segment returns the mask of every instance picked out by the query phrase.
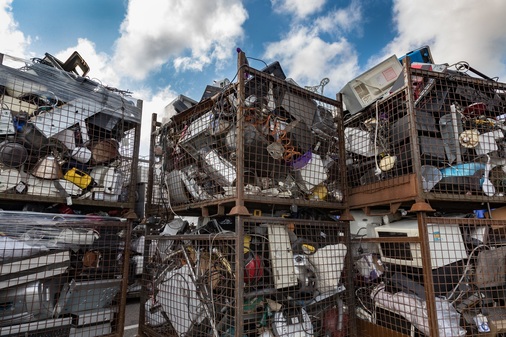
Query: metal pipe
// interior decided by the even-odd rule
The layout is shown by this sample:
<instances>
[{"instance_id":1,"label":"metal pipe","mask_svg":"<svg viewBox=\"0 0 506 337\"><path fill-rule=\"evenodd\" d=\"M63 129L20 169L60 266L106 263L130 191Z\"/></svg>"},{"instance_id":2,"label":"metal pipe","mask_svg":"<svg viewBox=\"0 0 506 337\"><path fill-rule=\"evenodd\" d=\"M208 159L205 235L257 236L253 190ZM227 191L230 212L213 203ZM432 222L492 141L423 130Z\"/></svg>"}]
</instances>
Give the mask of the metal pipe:
<instances>
[{"instance_id":1,"label":"metal pipe","mask_svg":"<svg viewBox=\"0 0 506 337\"><path fill-rule=\"evenodd\" d=\"M428 233L427 224L427 217L425 212L420 212L417 214L419 237L420 235L421 241L420 245L422 260L424 285L426 296L426 307L429 326L429 335L435 337L439 337L437 310L435 300L435 293L434 289L432 267Z\"/></svg>"},{"instance_id":2,"label":"metal pipe","mask_svg":"<svg viewBox=\"0 0 506 337\"><path fill-rule=\"evenodd\" d=\"M245 92L244 88L245 84L245 76L246 72L244 68L247 66L246 58L244 52L240 51L238 54L238 88L237 92L238 98L238 105L236 127L237 128L236 135L236 164L235 162L236 170L236 186L235 205L230 212L230 215L249 215L249 212L244 204L244 110Z\"/></svg>"},{"instance_id":3,"label":"metal pipe","mask_svg":"<svg viewBox=\"0 0 506 337\"><path fill-rule=\"evenodd\" d=\"M243 322L244 318L244 287L244 239L245 233L244 229L245 225L245 218L237 215L235 225L235 231L237 235L235 243L235 280L235 296L236 300L235 311L235 316L236 336L244 336L244 326Z\"/></svg>"},{"instance_id":4,"label":"metal pipe","mask_svg":"<svg viewBox=\"0 0 506 337\"><path fill-rule=\"evenodd\" d=\"M126 216L127 221L126 226L126 231L125 244L123 254L122 276L120 297L120 301L118 313L118 319L117 332L118 336L123 336L124 334L125 315L126 309L126 300L128 288L129 270L130 253L131 237L131 231L133 224L133 220L138 218L137 217L134 211L129 211Z\"/></svg>"},{"instance_id":5,"label":"metal pipe","mask_svg":"<svg viewBox=\"0 0 506 337\"><path fill-rule=\"evenodd\" d=\"M155 132L158 125L157 122L157 114L153 112L151 122L150 145L149 162L148 177L148 181L146 189L145 217L149 216L148 212L152 209L153 198L154 180L155 159L154 150L155 146L156 138Z\"/></svg>"}]
</instances>

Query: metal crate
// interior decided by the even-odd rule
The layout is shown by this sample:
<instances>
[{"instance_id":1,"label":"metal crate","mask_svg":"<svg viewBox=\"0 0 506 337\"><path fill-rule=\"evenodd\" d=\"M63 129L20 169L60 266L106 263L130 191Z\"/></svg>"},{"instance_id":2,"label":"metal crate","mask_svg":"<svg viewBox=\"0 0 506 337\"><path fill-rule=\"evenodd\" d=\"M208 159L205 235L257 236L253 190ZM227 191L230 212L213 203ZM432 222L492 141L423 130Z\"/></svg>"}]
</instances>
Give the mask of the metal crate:
<instances>
[{"instance_id":1,"label":"metal crate","mask_svg":"<svg viewBox=\"0 0 506 337\"><path fill-rule=\"evenodd\" d=\"M0 335L7 336L90 336L111 335L122 336L124 325L125 303L129 263L129 251L124 249L130 245L129 235L131 223L125 219L92 215L84 216L29 212L0 211L0 292Z\"/></svg>"},{"instance_id":2,"label":"metal crate","mask_svg":"<svg viewBox=\"0 0 506 337\"><path fill-rule=\"evenodd\" d=\"M396 335L419 336L474 336L489 332L494 335L506 332L504 322L506 303L506 241L504 220L492 220L460 217L430 217L421 212L413 218L386 223L386 218L378 224L371 218L366 233L355 235L353 240L355 248L361 247L354 250L355 286L359 336L387 336Z\"/></svg>"},{"instance_id":3,"label":"metal crate","mask_svg":"<svg viewBox=\"0 0 506 337\"><path fill-rule=\"evenodd\" d=\"M386 205L407 205L422 201L438 201L438 208L446 201L454 208L487 202L493 205L505 202L504 171L505 158L504 125L506 100L504 95L506 84L471 77L441 66L435 71L409 68L407 62L404 71L404 80L385 97L364 110L346 119L344 132L347 157L347 181L350 187L349 206L353 208ZM419 210L430 211L430 206Z\"/></svg>"},{"instance_id":4,"label":"metal crate","mask_svg":"<svg viewBox=\"0 0 506 337\"><path fill-rule=\"evenodd\" d=\"M156 138L154 145L159 148L161 157L158 175L158 195L168 199L152 201L156 205L165 205L175 211L212 207L219 204L227 210L234 208L233 214L248 214L248 209L243 204L255 204L258 209L271 210L271 205L293 205L331 209L343 209L345 204L344 177L344 146L342 134L342 112L341 103L300 87L294 83L244 65L244 53L239 53L238 81L222 88L216 94L173 116L170 121L155 130Z\"/></svg>"},{"instance_id":5,"label":"metal crate","mask_svg":"<svg viewBox=\"0 0 506 337\"><path fill-rule=\"evenodd\" d=\"M136 183L130 175L138 165L142 101L130 98L127 92L105 86L86 77L81 77L72 71L63 69L55 58L48 54L44 59L25 60L1 54L0 59L0 200L3 208L15 208L31 203L62 204L74 209L87 207L132 208L135 201Z\"/></svg>"},{"instance_id":6,"label":"metal crate","mask_svg":"<svg viewBox=\"0 0 506 337\"><path fill-rule=\"evenodd\" d=\"M349 242L348 223L340 222L259 217L244 218L239 216L202 220L195 226L189 226L181 219L172 220L153 235L146 235L146 251L150 252L146 265L141 298L141 318L138 329L141 336L258 336L355 336L353 290L351 284L351 260L348 253Z\"/></svg>"}]
</instances>

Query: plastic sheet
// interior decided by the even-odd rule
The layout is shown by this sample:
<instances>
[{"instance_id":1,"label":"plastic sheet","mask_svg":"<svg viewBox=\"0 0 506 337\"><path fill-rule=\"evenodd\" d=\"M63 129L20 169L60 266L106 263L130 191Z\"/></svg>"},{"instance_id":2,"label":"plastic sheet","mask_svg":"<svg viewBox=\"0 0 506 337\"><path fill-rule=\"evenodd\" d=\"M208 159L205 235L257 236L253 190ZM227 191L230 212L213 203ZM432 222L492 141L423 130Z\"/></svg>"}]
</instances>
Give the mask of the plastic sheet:
<instances>
[{"instance_id":1,"label":"plastic sheet","mask_svg":"<svg viewBox=\"0 0 506 337\"><path fill-rule=\"evenodd\" d=\"M114 202L133 202L133 191L128 180L117 177L131 177L130 172L135 171L137 158L132 158L140 146L134 142L136 132L140 132L141 112L140 101L132 98L129 92L106 86L98 81L80 75L73 66L87 64L75 53L65 64L48 53L41 59L25 60L2 54L0 67L0 176L2 180L10 183L0 186L0 200L17 200L60 203L68 205L67 209L76 209L81 200L94 201L97 206L110 206ZM92 178L91 173L98 166L105 166L114 170L115 175L107 175L107 181Z\"/></svg>"}]
</instances>

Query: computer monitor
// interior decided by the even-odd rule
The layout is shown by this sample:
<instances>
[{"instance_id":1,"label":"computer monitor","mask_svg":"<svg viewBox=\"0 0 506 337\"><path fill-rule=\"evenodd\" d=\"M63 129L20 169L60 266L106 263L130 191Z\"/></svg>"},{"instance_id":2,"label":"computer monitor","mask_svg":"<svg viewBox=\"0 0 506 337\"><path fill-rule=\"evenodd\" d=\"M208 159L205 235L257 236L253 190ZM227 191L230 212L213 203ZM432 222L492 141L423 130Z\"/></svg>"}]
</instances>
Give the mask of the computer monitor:
<instances>
[{"instance_id":1,"label":"computer monitor","mask_svg":"<svg viewBox=\"0 0 506 337\"><path fill-rule=\"evenodd\" d=\"M378 244L378 247L382 262L399 265L419 268L423 267L422 253L420 243L410 242L408 238L419 236L417 220L404 220L398 222L376 227L374 229L375 236L379 238L384 238L405 237L407 242L383 242ZM462 235L458 226L452 225L428 223L427 225L429 245L432 269L436 269L467 258L468 257Z\"/></svg>"}]
</instances>

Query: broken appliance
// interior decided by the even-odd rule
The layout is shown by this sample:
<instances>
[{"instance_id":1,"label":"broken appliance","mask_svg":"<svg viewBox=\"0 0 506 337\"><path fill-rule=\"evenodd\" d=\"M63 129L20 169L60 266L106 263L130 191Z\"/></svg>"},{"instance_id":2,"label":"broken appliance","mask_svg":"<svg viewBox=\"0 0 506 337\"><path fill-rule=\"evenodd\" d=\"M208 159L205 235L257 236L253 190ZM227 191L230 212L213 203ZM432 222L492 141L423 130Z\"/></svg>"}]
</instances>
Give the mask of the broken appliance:
<instances>
[{"instance_id":1,"label":"broken appliance","mask_svg":"<svg viewBox=\"0 0 506 337\"><path fill-rule=\"evenodd\" d=\"M353 115L367 107L386 94L402 72L402 66L395 55L392 55L381 63L365 72L354 79L344 86L340 91L343 95L343 99L346 109Z\"/></svg>"},{"instance_id":2,"label":"broken appliance","mask_svg":"<svg viewBox=\"0 0 506 337\"><path fill-rule=\"evenodd\" d=\"M77 313L95 309L101 309L109 307L112 303L120 289L121 280L109 279L103 280L81 281L72 280L70 283L64 285L61 291L61 294L55 308L55 314L58 316L70 313Z\"/></svg>"},{"instance_id":3,"label":"broken appliance","mask_svg":"<svg viewBox=\"0 0 506 337\"><path fill-rule=\"evenodd\" d=\"M427 224L427 229L429 233L428 241L431 254L431 264L433 269L437 268L467 259L467 253L462 235L458 226L433 224ZM381 257L382 262L412 267L423 268L423 264L420 243L380 243L378 247ZM419 237L418 226L417 220L402 220L385 225L374 227L374 235L379 238L400 237Z\"/></svg>"}]
</instances>

